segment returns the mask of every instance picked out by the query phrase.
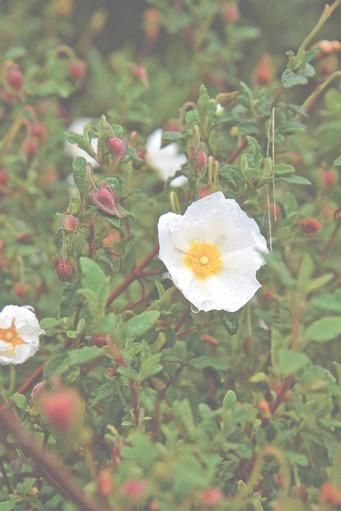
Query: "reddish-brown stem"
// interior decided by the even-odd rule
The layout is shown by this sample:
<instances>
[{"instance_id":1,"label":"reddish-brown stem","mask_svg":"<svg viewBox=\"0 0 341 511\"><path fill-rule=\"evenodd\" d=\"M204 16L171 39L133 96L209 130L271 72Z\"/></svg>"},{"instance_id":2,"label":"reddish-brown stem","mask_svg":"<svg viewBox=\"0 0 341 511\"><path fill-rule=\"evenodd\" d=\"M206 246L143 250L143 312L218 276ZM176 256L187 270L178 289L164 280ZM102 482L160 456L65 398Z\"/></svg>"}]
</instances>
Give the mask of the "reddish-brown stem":
<instances>
[{"instance_id":1,"label":"reddish-brown stem","mask_svg":"<svg viewBox=\"0 0 341 511\"><path fill-rule=\"evenodd\" d=\"M277 409L282 403L285 399L288 392L292 386L294 381L292 376L288 376L283 382L279 391L278 392L274 401L270 406L271 413L274 414Z\"/></svg>"},{"instance_id":2,"label":"reddish-brown stem","mask_svg":"<svg viewBox=\"0 0 341 511\"><path fill-rule=\"evenodd\" d=\"M88 252L89 258L94 258L96 250L95 237L95 223L94 225L93 223L89 225L88 236Z\"/></svg>"},{"instance_id":3,"label":"reddish-brown stem","mask_svg":"<svg viewBox=\"0 0 341 511\"><path fill-rule=\"evenodd\" d=\"M16 392L20 394L24 394L29 387L42 375L45 365L45 363L41 363L33 372L23 383L18 389Z\"/></svg>"},{"instance_id":4,"label":"reddish-brown stem","mask_svg":"<svg viewBox=\"0 0 341 511\"><path fill-rule=\"evenodd\" d=\"M241 153L247 146L247 141L248 140L244 139L241 144L234 149L227 158L227 163L233 163L233 162Z\"/></svg>"},{"instance_id":5,"label":"reddish-brown stem","mask_svg":"<svg viewBox=\"0 0 341 511\"><path fill-rule=\"evenodd\" d=\"M134 267L129 273L120 285L113 289L108 298L106 303L106 307L110 306L113 301L123 292L124 292L129 285L136 279L140 276L144 268L153 260L159 249L158 245L155 245L150 253L142 260L140 264Z\"/></svg>"},{"instance_id":6,"label":"reddish-brown stem","mask_svg":"<svg viewBox=\"0 0 341 511\"><path fill-rule=\"evenodd\" d=\"M32 435L27 431L23 427L20 423L19 419L9 408L8 404L2 400L0 410L0 422L3 432L13 435L21 449L32 458L32 459L41 469L42 476L47 478L58 492L62 488L64 494L80 509L87 511L96 511L100 508L95 502L84 493L81 487L77 484L72 475L66 468L58 457L42 448L36 442Z\"/></svg>"},{"instance_id":7,"label":"reddish-brown stem","mask_svg":"<svg viewBox=\"0 0 341 511\"><path fill-rule=\"evenodd\" d=\"M179 319L174 328L175 332L178 332L181 328L186 322L190 315L190 311L188 308Z\"/></svg>"}]
</instances>

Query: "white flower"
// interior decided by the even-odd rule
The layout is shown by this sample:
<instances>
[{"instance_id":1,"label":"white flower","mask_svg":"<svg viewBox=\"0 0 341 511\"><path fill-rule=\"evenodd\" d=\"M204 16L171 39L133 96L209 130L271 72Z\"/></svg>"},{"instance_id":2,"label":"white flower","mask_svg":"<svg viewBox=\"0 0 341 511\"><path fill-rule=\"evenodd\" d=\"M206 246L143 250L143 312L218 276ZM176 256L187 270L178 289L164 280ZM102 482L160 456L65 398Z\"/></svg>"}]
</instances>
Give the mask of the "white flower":
<instances>
[{"instance_id":1,"label":"white flower","mask_svg":"<svg viewBox=\"0 0 341 511\"><path fill-rule=\"evenodd\" d=\"M98 162L75 144L73 144L66 140L65 143L65 152L72 158L78 157L82 157L94 168L99 166ZM79 135L83 135L84 128L91 122L92 118L80 118L75 120L69 127L68 130L75 133ZM97 153L98 145L98 138L93 138L91 141L91 146L95 153Z\"/></svg>"},{"instance_id":2,"label":"white flower","mask_svg":"<svg viewBox=\"0 0 341 511\"><path fill-rule=\"evenodd\" d=\"M254 220L248 217L235 200L225 198L222 192L217 192L195 202L190 205L183 216L169 212L160 217L158 226L160 251L159 256L166 266L175 285L198 310L223 310L234 312L247 303L261 286L256 278L256 271L265 263L261 253L268 253L266 242Z\"/></svg>"},{"instance_id":3,"label":"white flower","mask_svg":"<svg viewBox=\"0 0 341 511\"><path fill-rule=\"evenodd\" d=\"M162 128L155 131L148 137L146 145L146 158L147 164L158 172L161 180L165 182L176 174L177 171L181 170L182 165L187 161L185 154L178 154L178 145L174 143L169 144L162 148L161 149L162 139ZM177 187L182 186L188 182L188 179L184 176L179 176L172 181L171 180L170 186ZM177 180L181 177L182 181Z\"/></svg>"},{"instance_id":4,"label":"white flower","mask_svg":"<svg viewBox=\"0 0 341 511\"><path fill-rule=\"evenodd\" d=\"M8 365L9 364L21 364L36 353L39 348L39 336L45 332L40 327L38 320L31 307L27 306L23 306L7 305L0 313L0 364Z\"/></svg>"}]
</instances>

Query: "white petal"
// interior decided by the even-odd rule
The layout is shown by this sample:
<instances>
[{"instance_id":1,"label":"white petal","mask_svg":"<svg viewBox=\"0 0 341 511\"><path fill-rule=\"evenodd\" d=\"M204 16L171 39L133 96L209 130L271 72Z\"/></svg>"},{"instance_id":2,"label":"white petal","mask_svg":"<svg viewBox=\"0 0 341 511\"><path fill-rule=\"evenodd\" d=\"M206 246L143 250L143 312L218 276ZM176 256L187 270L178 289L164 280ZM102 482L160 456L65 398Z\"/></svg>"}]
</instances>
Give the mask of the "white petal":
<instances>
[{"instance_id":1,"label":"white petal","mask_svg":"<svg viewBox=\"0 0 341 511\"><path fill-rule=\"evenodd\" d=\"M147 139L146 144L146 148L147 152L157 151L161 148L162 140L162 129L156 129Z\"/></svg>"},{"instance_id":2,"label":"white petal","mask_svg":"<svg viewBox=\"0 0 341 511\"><path fill-rule=\"evenodd\" d=\"M158 172L161 179L166 182L170 177L174 176L177 171L181 170L182 165L187 162L187 157L183 154L178 154L178 145L174 143L169 144L161 149L162 137L163 130L158 129L148 137L146 145L146 156L145 158L148 165Z\"/></svg>"},{"instance_id":3,"label":"white petal","mask_svg":"<svg viewBox=\"0 0 341 511\"><path fill-rule=\"evenodd\" d=\"M176 177L170 182L170 186L173 188L177 188L182 187L188 184L188 179L187 177L183 175L180 175Z\"/></svg>"},{"instance_id":4,"label":"white petal","mask_svg":"<svg viewBox=\"0 0 341 511\"><path fill-rule=\"evenodd\" d=\"M66 140L64 145L64 149L67 154L72 158L78 157L82 157L94 168L99 166L98 162L75 144L73 144ZM84 128L91 122L92 118L79 118L74 121L69 127L69 131L73 132L80 135L83 135ZM98 145L98 138L91 139L91 145L95 153L97 153Z\"/></svg>"}]
</instances>

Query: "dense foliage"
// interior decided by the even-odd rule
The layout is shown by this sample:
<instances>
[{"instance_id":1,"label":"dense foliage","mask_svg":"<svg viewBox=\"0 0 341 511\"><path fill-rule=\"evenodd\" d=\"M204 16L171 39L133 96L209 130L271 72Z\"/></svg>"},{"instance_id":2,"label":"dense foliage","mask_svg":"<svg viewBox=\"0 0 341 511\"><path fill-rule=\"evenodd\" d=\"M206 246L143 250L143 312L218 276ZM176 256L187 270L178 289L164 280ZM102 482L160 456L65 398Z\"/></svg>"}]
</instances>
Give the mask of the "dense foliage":
<instances>
[{"instance_id":1,"label":"dense foliage","mask_svg":"<svg viewBox=\"0 0 341 511\"><path fill-rule=\"evenodd\" d=\"M341 298L338 238L341 221L339 177L341 128L340 43L333 41L333 27L340 21L340 0L325 8L317 2L309 12L310 2L279 2L269 14L266 1L151 0L141 9L141 27L113 50L110 22L121 18L118 5L107 21L111 7L65 0L3 2L0 24L1 67L0 114L0 305L32 305L45 332L38 352L23 364L0 366L0 511L77 510L108 510L182 511L212 509L234 511L327 511L341 506L340 387ZM190 204L217 191L234 200L257 222L270 250L257 277L263 286L254 298L237 312L218 311L200 312L175 288L158 256L158 218L169 210L182 215ZM148 157L148 137L156 128L163 128L163 146L175 143L188 160L175 175L188 177L181 187L172 186L173 176L162 180ZM73 120L89 118L83 133L67 130ZM72 160L65 146L66 140L86 151ZM303 5L307 34L296 20Z\"/></svg>"}]
</instances>

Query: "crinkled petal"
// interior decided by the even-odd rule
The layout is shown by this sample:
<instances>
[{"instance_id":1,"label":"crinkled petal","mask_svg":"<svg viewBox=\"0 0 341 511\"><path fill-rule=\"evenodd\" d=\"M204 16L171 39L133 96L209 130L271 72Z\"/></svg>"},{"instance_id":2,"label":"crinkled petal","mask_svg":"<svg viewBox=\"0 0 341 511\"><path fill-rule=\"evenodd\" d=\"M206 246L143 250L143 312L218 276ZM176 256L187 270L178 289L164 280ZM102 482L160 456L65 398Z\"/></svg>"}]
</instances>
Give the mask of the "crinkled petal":
<instances>
[{"instance_id":1,"label":"crinkled petal","mask_svg":"<svg viewBox=\"0 0 341 511\"><path fill-rule=\"evenodd\" d=\"M180 188L188 184L188 179L187 177L183 175L180 175L176 177L170 182L170 187L175 188Z\"/></svg>"},{"instance_id":2,"label":"crinkled petal","mask_svg":"<svg viewBox=\"0 0 341 511\"><path fill-rule=\"evenodd\" d=\"M182 165L187 162L187 157L183 154L178 154L178 145L174 143L169 144L162 148L161 147L163 130L159 129L155 131L148 137L146 145L146 161L150 167L156 170L163 181L167 181L170 177L174 176L177 171L181 169Z\"/></svg>"}]
</instances>

